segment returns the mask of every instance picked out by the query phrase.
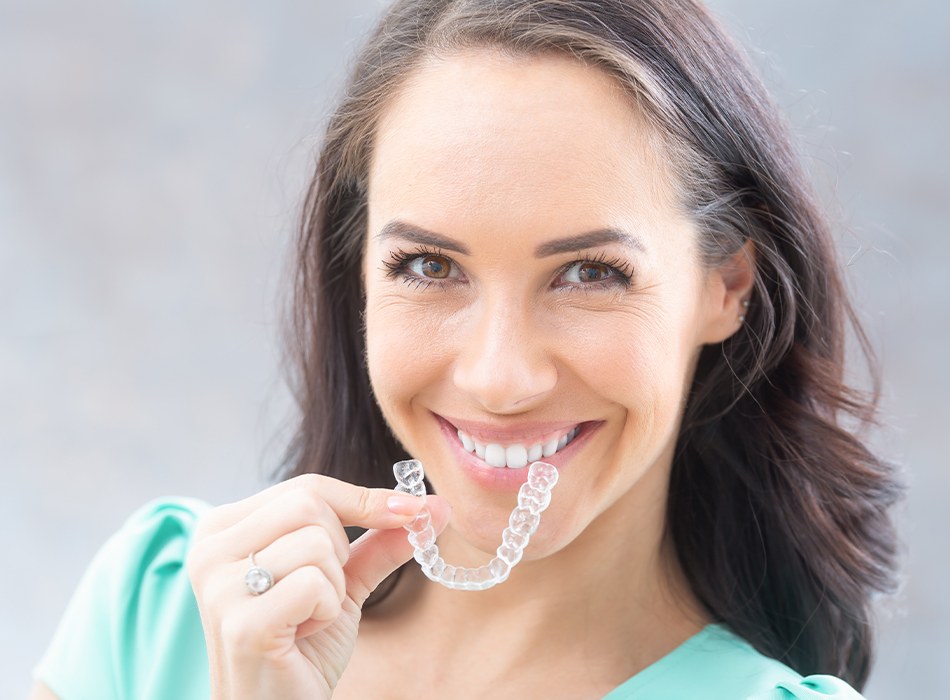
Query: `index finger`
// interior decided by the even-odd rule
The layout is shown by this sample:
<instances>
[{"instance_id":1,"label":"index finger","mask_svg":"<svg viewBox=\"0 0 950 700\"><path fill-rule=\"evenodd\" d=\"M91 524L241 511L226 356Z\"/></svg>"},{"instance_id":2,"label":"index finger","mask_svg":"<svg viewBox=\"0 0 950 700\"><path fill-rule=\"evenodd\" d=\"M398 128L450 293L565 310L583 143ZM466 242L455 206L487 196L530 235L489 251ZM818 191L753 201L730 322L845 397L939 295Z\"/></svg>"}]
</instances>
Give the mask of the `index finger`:
<instances>
[{"instance_id":1,"label":"index finger","mask_svg":"<svg viewBox=\"0 0 950 700\"><path fill-rule=\"evenodd\" d=\"M356 525L368 529L388 529L404 526L420 511L425 499L381 488L369 488L352 484L323 475L305 474L279 483L240 501L218 507L206 516L201 528L208 534L220 531L236 523L275 499L291 491L301 489L325 502L336 514L344 526Z\"/></svg>"}]
</instances>

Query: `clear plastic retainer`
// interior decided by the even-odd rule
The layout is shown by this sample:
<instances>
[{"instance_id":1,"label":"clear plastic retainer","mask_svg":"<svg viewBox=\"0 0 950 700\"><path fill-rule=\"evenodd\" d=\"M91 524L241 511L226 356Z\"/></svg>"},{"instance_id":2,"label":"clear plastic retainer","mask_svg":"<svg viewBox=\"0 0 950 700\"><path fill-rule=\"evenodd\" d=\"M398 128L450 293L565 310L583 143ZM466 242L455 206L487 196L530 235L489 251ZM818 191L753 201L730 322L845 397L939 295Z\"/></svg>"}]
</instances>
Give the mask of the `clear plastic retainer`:
<instances>
[{"instance_id":1,"label":"clear plastic retainer","mask_svg":"<svg viewBox=\"0 0 950 700\"><path fill-rule=\"evenodd\" d=\"M424 506L418 515L404 528L409 532L408 539L414 550L414 556L427 578L449 588L463 590L485 590L505 581L513 567L520 561L532 535L538 528L542 512L548 507L551 499L551 492L558 479L558 470L552 465L543 461L530 464L527 481L520 488L517 499L518 503L511 513L508 526L502 532L502 541L496 551L496 555L488 564L475 568L458 567L446 564L440 555L428 508ZM398 484L394 490L422 497L426 495L423 466L419 460L407 460L394 463L393 470Z\"/></svg>"}]
</instances>

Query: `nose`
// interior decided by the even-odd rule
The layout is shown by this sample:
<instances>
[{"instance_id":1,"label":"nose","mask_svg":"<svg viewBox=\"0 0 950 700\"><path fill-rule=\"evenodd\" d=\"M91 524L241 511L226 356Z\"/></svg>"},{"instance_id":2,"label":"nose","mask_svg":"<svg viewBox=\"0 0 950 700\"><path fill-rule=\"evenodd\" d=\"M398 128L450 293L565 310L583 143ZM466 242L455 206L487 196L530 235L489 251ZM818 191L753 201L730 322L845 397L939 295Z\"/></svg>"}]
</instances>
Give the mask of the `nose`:
<instances>
[{"instance_id":1,"label":"nose","mask_svg":"<svg viewBox=\"0 0 950 700\"><path fill-rule=\"evenodd\" d=\"M461 330L458 355L453 368L453 379L455 386L486 411L499 414L524 412L543 400L555 387L558 377L554 358L543 330L527 308L499 298L496 302L487 302L472 310L472 315Z\"/></svg>"}]
</instances>

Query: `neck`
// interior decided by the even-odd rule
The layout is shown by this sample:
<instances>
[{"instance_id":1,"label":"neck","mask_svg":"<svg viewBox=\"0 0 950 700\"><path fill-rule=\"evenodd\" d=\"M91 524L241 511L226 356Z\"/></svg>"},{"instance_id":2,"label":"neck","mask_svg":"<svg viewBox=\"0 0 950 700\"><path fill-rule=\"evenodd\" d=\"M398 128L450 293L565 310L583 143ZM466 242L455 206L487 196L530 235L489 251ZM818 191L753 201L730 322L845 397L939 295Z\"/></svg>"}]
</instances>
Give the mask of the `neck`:
<instances>
[{"instance_id":1,"label":"neck","mask_svg":"<svg viewBox=\"0 0 950 700\"><path fill-rule=\"evenodd\" d=\"M513 569L508 582L482 592L454 591L428 582L413 564L393 600L402 609L401 619L412 628L413 639L424 639L431 660L442 669L451 667L451 654L480 659L498 668L486 669L480 660L479 674L496 674L501 679L515 667L521 671L538 656L537 649L543 649L548 660L560 654L601 671L609 688L656 661L702 628L708 618L692 594L663 527L665 501L649 489L634 489L589 525L580 536L558 552L536 561L524 560Z\"/></svg>"}]
</instances>

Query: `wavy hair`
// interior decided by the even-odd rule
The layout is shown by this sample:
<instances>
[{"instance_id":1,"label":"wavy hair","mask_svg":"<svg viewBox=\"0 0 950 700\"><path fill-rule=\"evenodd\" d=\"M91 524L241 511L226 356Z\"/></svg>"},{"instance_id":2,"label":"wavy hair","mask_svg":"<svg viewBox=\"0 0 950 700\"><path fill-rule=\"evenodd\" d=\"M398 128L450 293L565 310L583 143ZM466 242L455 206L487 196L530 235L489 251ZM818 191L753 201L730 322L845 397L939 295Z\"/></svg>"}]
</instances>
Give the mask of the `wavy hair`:
<instances>
[{"instance_id":1,"label":"wavy hair","mask_svg":"<svg viewBox=\"0 0 950 700\"><path fill-rule=\"evenodd\" d=\"M714 267L751 240L756 251L754 293L742 330L725 342L703 348L688 399L671 474L667 527L692 588L711 615L770 657L778 658L801 673L834 673L861 689L868 676L872 647L871 603L875 594L894 590L896 541L888 511L902 493L891 466L870 451L861 432L873 420L876 398L850 389L844 381L845 338L849 328L873 370L874 357L846 296L829 227L814 199L778 112L742 54L701 4L686 0L400 0L389 9L359 55L341 101L331 117L305 201L299 233L288 345L301 420L287 456L284 477L314 471L370 486L390 486L389 464L406 456L374 402L365 363L360 259L365 234L367 174L378 117L409 75L427 57L484 47L517 55L566 54L611 75L649 119L671 161L680 206L699 226L704 264Z\"/></svg>"}]
</instances>

